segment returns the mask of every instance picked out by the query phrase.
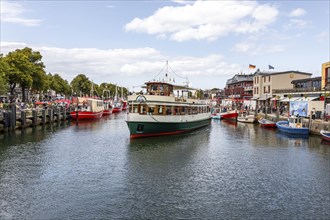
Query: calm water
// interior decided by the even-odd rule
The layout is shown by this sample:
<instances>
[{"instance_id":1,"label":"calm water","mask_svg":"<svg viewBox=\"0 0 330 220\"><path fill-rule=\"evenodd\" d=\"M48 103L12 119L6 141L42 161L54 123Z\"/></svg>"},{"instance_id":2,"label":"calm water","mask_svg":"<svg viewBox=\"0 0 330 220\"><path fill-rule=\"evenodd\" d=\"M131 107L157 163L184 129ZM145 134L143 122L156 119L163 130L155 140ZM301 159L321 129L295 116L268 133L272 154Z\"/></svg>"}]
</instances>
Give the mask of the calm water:
<instances>
[{"instance_id":1,"label":"calm water","mask_svg":"<svg viewBox=\"0 0 330 220\"><path fill-rule=\"evenodd\" d=\"M97 122L66 125L55 125L28 129L9 134L0 134L0 219L191 219L330 219L330 145L321 142L320 136L313 136L306 138L291 138L274 130L264 129L257 125L235 124L222 121L212 121L211 126L184 135L131 140L125 120L125 113L104 118Z\"/></svg>"}]
</instances>

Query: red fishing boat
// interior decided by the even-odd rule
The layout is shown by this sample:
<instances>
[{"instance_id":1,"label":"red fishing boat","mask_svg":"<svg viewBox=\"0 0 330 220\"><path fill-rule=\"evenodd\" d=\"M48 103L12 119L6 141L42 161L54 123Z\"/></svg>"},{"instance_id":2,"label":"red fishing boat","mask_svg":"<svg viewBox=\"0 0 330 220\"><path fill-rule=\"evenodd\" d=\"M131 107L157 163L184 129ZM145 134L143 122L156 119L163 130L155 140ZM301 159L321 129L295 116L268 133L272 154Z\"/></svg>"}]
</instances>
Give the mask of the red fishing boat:
<instances>
[{"instance_id":1,"label":"red fishing boat","mask_svg":"<svg viewBox=\"0 0 330 220\"><path fill-rule=\"evenodd\" d=\"M219 113L220 115L220 119L231 120L237 120L238 114L236 110L232 111L223 112Z\"/></svg>"},{"instance_id":2,"label":"red fishing boat","mask_svg":"<svg viewBox=\"0 0 330 220\"><path fill-rule=\"evenodd\" d=\"M92 120L101 118L103 114L104 109L103 102L102 100L87 98L78 98L76 108L75 106L75 111L72 111L70 114L72 119L75 120Z\"/></svg>"},{"instance_id":3,"label":"red fishing boat","mask_svg":"<svg viewBox=\"0 0 330 220\"><path fill-rule=\"evenodd\" d=\"M103 116L110 115L112 114L113 110L112 105L112 101L110 100L104 100L103 103L104 108L103 112Z\"/></svg>"},{"instance_id":4,"label":"red fishing boat","mask_svg":"<svg viewBox=\"0 0 330 220\"><path fill-rule=\"evenodd\" d=\"M112 106L113 110L112 113L118 113L122 111L122 103L119 101L114 101L114 102Z\"/></svg>"},{"instance_id":5,"label":"red fishing boat","mask_svg":"<svg viewBox=\"0 0 330 220\"><path fill-rule=\"evenodd\" d=\"M272 120L264 119L259 119L258 121L261 127L274 128L276 128L276 122L270 121Z\"/></svg>"}]
</instances>

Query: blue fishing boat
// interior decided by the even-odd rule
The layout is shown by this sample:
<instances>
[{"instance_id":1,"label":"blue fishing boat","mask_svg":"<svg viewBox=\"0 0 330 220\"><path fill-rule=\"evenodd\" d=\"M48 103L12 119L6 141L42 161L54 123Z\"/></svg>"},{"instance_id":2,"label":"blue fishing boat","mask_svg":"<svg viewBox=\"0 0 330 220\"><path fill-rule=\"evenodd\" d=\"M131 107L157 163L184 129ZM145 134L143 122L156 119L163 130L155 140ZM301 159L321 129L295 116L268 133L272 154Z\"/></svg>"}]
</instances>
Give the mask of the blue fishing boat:
<instances>
[{"instance_id":1,"label":"blue fishing boat","mask_svg":"<svg viewBox=\"0 0 330 220\"><path fill-rule=\"evenodd\" d=\"M302 118L293 116L292 116L287 120L289 121L280 121L276 123L277 128L281 131L286 133L293 134L304 135L309 134L309 129L308 127L304 127L302 122Z\"/></svg>"}]
</instances>

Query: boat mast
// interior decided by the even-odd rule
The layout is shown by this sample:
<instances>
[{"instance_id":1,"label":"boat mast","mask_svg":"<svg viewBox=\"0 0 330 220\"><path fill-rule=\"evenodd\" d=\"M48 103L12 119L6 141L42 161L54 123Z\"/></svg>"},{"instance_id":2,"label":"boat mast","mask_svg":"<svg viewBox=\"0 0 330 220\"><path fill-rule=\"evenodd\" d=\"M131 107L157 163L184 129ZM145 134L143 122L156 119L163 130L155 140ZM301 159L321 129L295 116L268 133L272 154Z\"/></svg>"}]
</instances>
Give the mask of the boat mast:
<instances>
[{"instance_id":1,"label":"boat mast","mask_svg":"<svg viewBox=\"0 0 330 220\"><path fill-rule=\"evenodd\" d=\"M115 92L115 96L114 101L117 101L118 100L117 93L117 85L116 83Z\"/></svg>"},{"instance_id":2,"label":"boat mast","mask_svg":"<svg viewBox=\"0 0 330 220\"><path fill-rule=\"evenodd\" d=\"M165 82L168 82L168 59L166 62L166 71L165 78Z\"/></svg>"},{"instance_id":3,"label":"boat mast","mask_svg":"<svg viewBox=\"0 0 330 220\"><path fill-rule=\"evenodd\" d=\"M90 93L90 97L94 96L93 95L93 90L94 92L93 85L93 80L92 82L92 87Z\"/></svg>"}]
</instances>

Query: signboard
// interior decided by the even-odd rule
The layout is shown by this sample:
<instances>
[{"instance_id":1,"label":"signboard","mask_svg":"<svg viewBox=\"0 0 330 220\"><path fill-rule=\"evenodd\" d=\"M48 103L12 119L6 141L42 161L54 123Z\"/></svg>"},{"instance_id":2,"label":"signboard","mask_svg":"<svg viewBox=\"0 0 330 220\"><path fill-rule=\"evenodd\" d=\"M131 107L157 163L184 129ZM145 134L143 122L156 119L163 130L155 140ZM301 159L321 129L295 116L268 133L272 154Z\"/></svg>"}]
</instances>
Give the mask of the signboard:
<instances>
[{"instance_id":1,"label":"signboard","mask_svg":"<svg viewBox=\"0 0 330 220\"><path fill-rule=\"evenodd\" d=\"M306 101L290 101L290 115L291 115L298 116L296 115L303 116L308 116L308 102Z\"/></svg>"}]
</instances>

